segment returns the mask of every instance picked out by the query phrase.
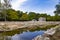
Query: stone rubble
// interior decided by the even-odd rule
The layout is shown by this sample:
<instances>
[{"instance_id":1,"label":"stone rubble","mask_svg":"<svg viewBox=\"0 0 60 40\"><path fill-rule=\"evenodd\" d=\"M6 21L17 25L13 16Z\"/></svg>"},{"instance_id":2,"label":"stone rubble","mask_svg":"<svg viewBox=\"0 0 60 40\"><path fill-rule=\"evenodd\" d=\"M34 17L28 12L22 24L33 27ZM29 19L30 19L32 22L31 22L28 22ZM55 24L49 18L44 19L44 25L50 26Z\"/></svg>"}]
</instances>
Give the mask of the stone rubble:
<instances>
[{"instance_id":1,"label":"stone rubble","mask_svg":"<svg viewBox=\"0 0 60 40\"><path fill-rule=\"evenodd\" d=\"M39 35L33 39L31 40L60 40L60 38L59 37L60 37L59 33L60 34L60 25L57 26L46 31L45 32L43 35ZM59 36L58 35L59 35ZM58 36L58 37L57 37ZM59 38L59 39L58 39Z\"/></svg>"},{"instance_id":2,"label":"stone rubble","mask_svg":"<svg viewBox=\"0 0 60 40\"><path fill-rule=\"evenodd\" d=\"M16 29L21 28L33 26L35 25L44 27L44 26L48 25L52 25L59 24L60 22L52 22L40 21L30 21L26 22L0 22L0 31L7 31Z\"/></svg>"}]
</instances>

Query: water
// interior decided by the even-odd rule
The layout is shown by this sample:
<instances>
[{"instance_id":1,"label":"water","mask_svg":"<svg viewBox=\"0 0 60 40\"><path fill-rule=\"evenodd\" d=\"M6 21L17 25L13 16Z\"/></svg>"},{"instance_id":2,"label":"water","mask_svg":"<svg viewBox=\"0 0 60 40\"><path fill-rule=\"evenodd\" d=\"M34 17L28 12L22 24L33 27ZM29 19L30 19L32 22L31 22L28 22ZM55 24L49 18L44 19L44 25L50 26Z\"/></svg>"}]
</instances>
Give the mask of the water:
<instances>
[{"instance_id":1,"label":"water","mask_svg":"<svg viewBox=\"0 0 60 40\"><path fill-rule=\"evenodd\" d=\"M16 34L10 38L12 39L10 40L31 40L35 37L39 35L45 34L44 33L44 31L36 31L34 32L24 32L20 34Z\"/></svg>"},{"instance_id":2,"label":"water","mask_svg":"<svg viewBox=\"0 0 60 40\"><path fill-rule=\"evenodd\" d=\"M37 31L31 32L27 31L29 32L25 32L18 34L16 34L12 36L8 36L2 37L2 40L31 40L35 37L39 35L43 35L44 33L44 31ZM0 36L0 38L1 38L1 37Z\"/></svg>"}]
</instances>

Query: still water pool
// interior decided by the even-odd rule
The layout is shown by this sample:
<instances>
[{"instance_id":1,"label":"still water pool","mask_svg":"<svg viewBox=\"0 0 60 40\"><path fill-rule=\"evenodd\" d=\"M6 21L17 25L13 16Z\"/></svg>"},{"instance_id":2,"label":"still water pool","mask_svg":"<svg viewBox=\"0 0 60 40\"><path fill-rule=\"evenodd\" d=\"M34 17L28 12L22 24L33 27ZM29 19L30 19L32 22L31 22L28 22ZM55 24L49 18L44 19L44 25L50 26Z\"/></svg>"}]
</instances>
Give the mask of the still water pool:
<instances>
[{"instance_id":1,"label":"still water pool","mask_svg":"<svg viewBox=\"0 0 60 40\"><path fill-rule=\"evenodd\" d=\"M35 37L39 35L43 35L44 33L44 31L37 31L33 32L24 32L20 34L16 34L11 37L11 40L31 40Z\"/></svg>"},{"instance_id":2,"label":"still water pool","mask_svg":"<svg viewBox=\"0 0 60 40\"><path fill-rule=\"evenodd\" d=\"M36 31L32 32L28 31L29 32L25 32L18 34L16 34L12 36L3 36L5 37L0 36L0 40L31 40L35 37L39 35L43 35L44 33L44 31Z\"/></svg>"}]
</instances>

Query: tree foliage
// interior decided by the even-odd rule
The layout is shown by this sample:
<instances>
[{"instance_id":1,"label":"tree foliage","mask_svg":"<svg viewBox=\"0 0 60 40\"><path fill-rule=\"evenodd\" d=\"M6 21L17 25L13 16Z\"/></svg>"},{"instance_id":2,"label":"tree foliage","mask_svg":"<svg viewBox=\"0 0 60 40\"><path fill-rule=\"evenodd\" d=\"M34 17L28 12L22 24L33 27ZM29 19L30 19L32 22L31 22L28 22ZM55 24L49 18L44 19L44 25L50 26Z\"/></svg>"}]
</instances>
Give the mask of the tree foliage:
<instances>
[{"instance_id":1,"label":"tree foliage","mask_svg":"<svg viewBox=\"0 0 60 40\"><path fill-rule=\"evenodd\" d=\"M19 17L16 11L11 9L7 10L7 20L18 20L19 18Z\"/></svg>"},{"instance_id":2,"label":"tree foliage","mask_svg":"<svg viewBox=\"0 0 60 40\"><path fill-rule=\"evenodd\" d=\"M27 13L23 13L21 17L20 16L20 20L26 21L29 20L28 17Z\"/></svg>"},{"instance_id":3,"label":"tree foliage","mask_svg":"<svg viewBox=\"0 0 60 40\"><path fill-rule=\"evenodd\" d=\"M34 12L29 12L28 16L29 14L29 20L36 19L36 13Z\"/></svg>"},{"instance_id":4,"label":"tree foliage","mask_svg":"<svg viewBox=\"0 0 60 40\"><path fill-rule=\"evenodd\" d=\"M37 20L41 17L45 17L46 19L46 21L60 21L60 17L57 13L55 16L46 15L48 14L44 13L43 14L41 13L29 12L29 13L21 11L18 10L18 11L11 9L7 10L6 11L6 20L9 21L29 21L34 19ZM5 14L3 10L1 13L0 11L0 21L4 21L5 16L3 15Z\"/></svg>"},{"instance_id":5,"label":"tree foliage","mask_svg":"<svg viewBox=\"0 0 60 40\"><path fill-rule=\"evenodd\" d=\"M55 15L54 16L51 16L51 15L47 15L47 13L35 13L35 12L30 12L28 13L28 12L23 12L23 11L20 11L20 10L16 11L17 10L11 9L11 5L9 0L4 0L5 3L5 5L2 5L7 8L6 10L5 9L4 10L2 10L2 12L0 12L0 21L4 21L5 20L5 16L7 21L31 21L31 20L35 19L35 20L38 20L40 17L45 17L46 18L46 21L60 21L60 16L59 15L60 14L60 3L56 5L56 11L54 11ZM2 3L0 3L0 8ZM6 5L8 5L8 7ZM5 10L5 11L4 11Z\"/></svg>"},{"instance_id":6,"label":"tree foliage","mask_svg":"<svg viewBox=\"0 0 60 40\"><path fill-rule=\"evenodd\" d=\"M60 13L60 1L59 4L56 5L56 11L54 11L54 13L59 15Z\"/></svg>"}]
</instances>

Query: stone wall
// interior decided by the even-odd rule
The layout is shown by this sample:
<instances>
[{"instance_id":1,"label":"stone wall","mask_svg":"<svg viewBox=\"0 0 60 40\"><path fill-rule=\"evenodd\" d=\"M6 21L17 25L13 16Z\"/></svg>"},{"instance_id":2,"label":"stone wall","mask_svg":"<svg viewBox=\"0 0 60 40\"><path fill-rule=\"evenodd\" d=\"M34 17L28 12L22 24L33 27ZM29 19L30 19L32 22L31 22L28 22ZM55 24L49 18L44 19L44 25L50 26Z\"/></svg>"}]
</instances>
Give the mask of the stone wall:
<instances>
[{"instance_id":1,"label":"stone wall","mask_svg":"<svg viewBox=\"0 0 60 40\"><path fill-rule=\"evenodd\" d=\"M52 22L40 21L31 21L23 22L15 21L17 22L10 21L12 22L0 22L0 31L3 30L11 30L20 28L27 27L34 25L40 25L38 26L45 25L51 25L60 24L60 22Z\"/></svg>"}]
</instances>

